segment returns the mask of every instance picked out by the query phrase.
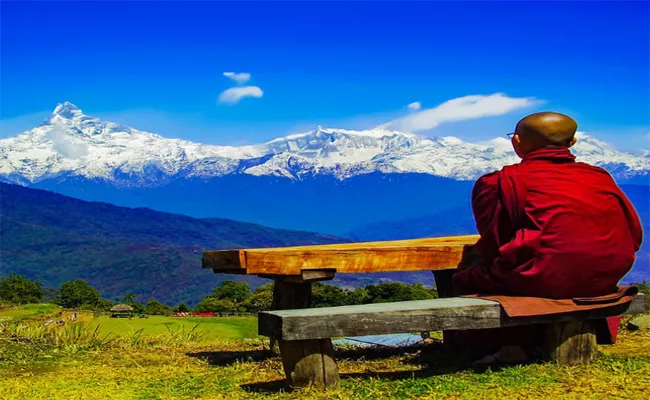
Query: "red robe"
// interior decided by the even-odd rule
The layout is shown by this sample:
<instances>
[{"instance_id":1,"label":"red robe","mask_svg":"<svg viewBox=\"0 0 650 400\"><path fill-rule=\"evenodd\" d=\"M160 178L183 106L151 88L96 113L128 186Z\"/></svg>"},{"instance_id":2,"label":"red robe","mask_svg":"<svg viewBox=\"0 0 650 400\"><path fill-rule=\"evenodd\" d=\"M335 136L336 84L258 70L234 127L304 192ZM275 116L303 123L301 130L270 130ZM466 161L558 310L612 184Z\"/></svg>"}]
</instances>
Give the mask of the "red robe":
<instances>
[{"instance_id":1,"label":"red robe","mask_svg":"<svg viewBox=\"0 0 650 400\"><path fill-rule=\"evenodd\" d=\"M556 298L591 297L612 293L620 279L630 270L642 241L642 230L638 215L628 199L604 169L577 162L567 147L551 147L534 151L523 158L521 163L505 167L500 171L485 175L476 182L472 196L472 204L478 231L481 236L475 247L483 260L479 265L458 271L452 279L456 294L498 294ZM471 342L528 345L538 343L542 334L537 328L524 326L476 332L459 332L464 341ZM611 317L597 323L598 343L605 344L615 342L620 317Z\"/></svg>"},{"instance_id":2,"label":"red robe","mask_svg":"<svg viewBox=\"0 0 650 400\"><path fill-rule=\"evenodd\" d=\"M608 173L601 168L578 162L566 147L551 147L537 150L524 157L521 163L505 167L500 171L485 175L476 182L472 196L472 205L480 238L475 247L484 260L481 265L458 271L453 278L454 289L459 293L505 294L553 298L564 298L598 296L612 293L620 279L630 270L642 240L642 231L639 218L633 206Z\"/></svg>"}]
</instances>

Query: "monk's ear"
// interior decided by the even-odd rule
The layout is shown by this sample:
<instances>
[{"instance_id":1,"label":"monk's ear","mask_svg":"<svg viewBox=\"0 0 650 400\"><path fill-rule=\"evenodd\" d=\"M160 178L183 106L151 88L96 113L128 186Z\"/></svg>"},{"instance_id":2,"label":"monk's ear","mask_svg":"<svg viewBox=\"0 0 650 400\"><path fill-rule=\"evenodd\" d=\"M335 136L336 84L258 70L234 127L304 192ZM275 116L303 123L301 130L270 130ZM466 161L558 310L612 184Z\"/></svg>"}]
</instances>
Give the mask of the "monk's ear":
<instances>
[{"instance_id":1,"label":"monk's ear","mask_svg":"<svg viewBox=\"0 0 650 400\"><path fill-rule=\"evenodd\" d=\"M574 136L570 142L568 147L570 147L574 146L577 142L577 137Z\"/></svg>"}]
</instances>

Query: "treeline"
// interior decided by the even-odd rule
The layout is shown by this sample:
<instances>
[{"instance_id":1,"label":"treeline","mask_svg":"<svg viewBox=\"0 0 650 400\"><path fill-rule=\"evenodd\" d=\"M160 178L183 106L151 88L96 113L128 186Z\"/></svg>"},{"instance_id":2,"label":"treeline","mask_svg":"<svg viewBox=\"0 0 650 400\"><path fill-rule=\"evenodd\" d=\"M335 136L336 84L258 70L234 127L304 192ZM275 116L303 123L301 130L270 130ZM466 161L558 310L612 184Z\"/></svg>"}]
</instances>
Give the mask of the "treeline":
<instances>
[{"instance_id":1,"label":"treeline","mask_svg":"<svg viewBox=\"0 0 650 400\"><path fill-rule=\"evenodd\" d=\"M362 304L414 300L421 300L437 298L437 293L434 289L428 288L420 283L410 285L399 282L389 282L370 285L352 290L346 289L331 285L319 283L312 284L312 292L311 307L325 307ZM263 285L252 291L249 283L227 280L221 282L210 294L200 301L194 311L205 312L258 312L272 309L273 283Z\"/></svg>"},{"instance_id":2,"label":"treeline","mask_svg":"<svg viewBox=\"0 0 650 400\"><path fill-rule=\"evenodd\" d=\"M223 281L194 307L182 303L172 307L152 298L145 304L136 301L134 293L127 293L120 301L116 302L102 298L97 290L81 279L62 283L58 290L43 288L39 281L31 281L23 276L14 274L0 280L0 301L11 304L21 304L51 302L66 308L96 311L109 311L115 304L127 304L134 308L135 313L154 315L169 315L173 312L209 312L240 313L244 312L253 313L272 309L273 283L262 285L253 290L248 283L229 280ZM398 282L390 282L377 284L351 290L317 282L312 285L312 307L323 307L412 300L420 300L436 298L438 292L419 283L411 285Z\"/></svg>"},{"instance_id":3,"label":"treeline","mask_svg":"<svg viewBox=\"0 0 650 400\"><path fill-rule=\"evenodd\" d=\"M65 308L94 311L109 311L115 304L127 304L134 308L134 313L154 315L170 315L174 309L154 299L150 299L146 304L135 301L135 294L127 293L121 301L115 302L102 298L97 290L83 280L70 281L62 283L58 289L44 288L39 280L32 281L16 273L4 278L0 278L0 302L10 305L17 305L50 302ZM190 309L186 305L181 311Z\"/></svg>"},{"instance_id":4,"label":"treeline","mask_svg":"<svg viewBox=\"0 0 650 400\"><path fill-rule=\"evenodd\" d=\"M127 304L134 308L135 313L154 315L170 315L174 312L186 312L253 313L273 309L272 304L274 283L259 286L254 291L248 283L229 280L223 281L193 308L182 303L172 307L152 298L144 304L135 300L135 294L127 293L120 301L115 302L102 298L98 291L82 280L63 282L58 290L44 289L39 281L31 281L20 275L14 274L0 280L0 301L11 304L20 304L52 302L66 308L96 311L109 311L115 304ZM351 290L321 283L312 283L312 292L311 307L325 307L414 300L434 299L438 297L436 290L418 283L409 285L399 282L385 282ZM650 285L645 281L635 285L650 298Z\"/></svg>"}]
</instances>

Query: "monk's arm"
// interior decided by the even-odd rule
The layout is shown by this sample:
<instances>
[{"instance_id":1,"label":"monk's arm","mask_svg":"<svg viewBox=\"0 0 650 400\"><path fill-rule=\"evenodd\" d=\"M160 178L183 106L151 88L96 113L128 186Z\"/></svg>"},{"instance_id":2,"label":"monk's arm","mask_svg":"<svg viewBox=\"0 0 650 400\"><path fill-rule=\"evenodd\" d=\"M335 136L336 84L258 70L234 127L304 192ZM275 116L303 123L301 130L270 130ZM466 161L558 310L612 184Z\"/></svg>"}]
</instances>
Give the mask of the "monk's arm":
<instances>
[{"instance_id":1,"label":"monk's arm","mask_svg":"<svg viewBox=\"0 0 650 400\"><path fill-rule=\"evenodd\" d=\"M501 204L498 183L498 172L482 176L476 181L472 193L472 207L477 229L481 236L474 248L478 256L476 262L465 268L461 268L454 275L452 279L455 295L475 293L504 293L505 289L500 286L490 271L494 261L499 255L500 244L510 236L507 212Z\"/></svg>"},{"instance_id":2,"label":"monk's arm","mask_svg":"<svg viewBox=\"0 0 650 400\"><path fill-rule=\"evenodd\" d=\"M491 173L485 175L478 179L473 188L472 195L472 208L477 230L481 237L475 247L475 251L484 258L491 260L497 257L499 253L499 223L501 210L498 189L498 173Z\"/></svg>"},{"instance_id":3,"label":"monk's arm","mask_svg":"<svg viewBox=\"0 0 650 400\"><path fill-rule=\"evenodd\" d=\"M634 243L635 251L638 251L641 245L643 238L643 233L641 223L639 216L634 207L626 195L619 188L619 197L622 204L623 208Z\"/></svg>"}]
</instances>

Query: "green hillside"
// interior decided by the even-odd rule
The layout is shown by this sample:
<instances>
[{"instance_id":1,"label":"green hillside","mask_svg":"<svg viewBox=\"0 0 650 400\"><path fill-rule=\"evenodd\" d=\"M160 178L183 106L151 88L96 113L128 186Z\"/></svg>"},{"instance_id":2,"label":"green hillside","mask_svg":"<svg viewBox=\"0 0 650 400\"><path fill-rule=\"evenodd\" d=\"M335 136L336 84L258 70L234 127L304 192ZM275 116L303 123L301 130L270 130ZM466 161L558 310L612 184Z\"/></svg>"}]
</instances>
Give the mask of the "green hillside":
<instances>
[{"instance_id":1,"label":"green hillside","mask_svg":"<svg viewBox=\"0 0 650 400\"><path fill-rule=\"evenodd\" d=\"M62 282L78 278L86 280L106 298L116 300L128 292L134 292L142 302L152 297L169 304L184 302L193 304L209 293L218 282L229 277L201 269L201 253L206 250L336 243L347 241L336 237L306 232L275 229L259 225L224 219L199 219L142 208L126 208L104 203L88 202L41 190L31 189L16 185L0 183L0 237L2 248L0 272L3 276L15 272L33 279L40 279L45 286L57 286ZM254 284L257 277L238 277Z\"/></svg>"}]
</instances>

